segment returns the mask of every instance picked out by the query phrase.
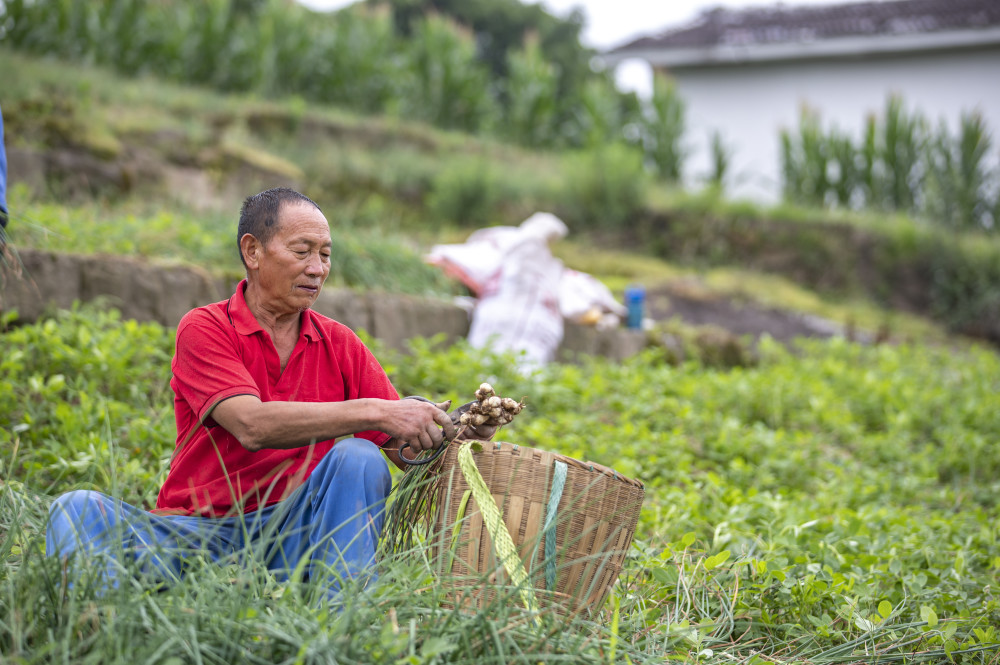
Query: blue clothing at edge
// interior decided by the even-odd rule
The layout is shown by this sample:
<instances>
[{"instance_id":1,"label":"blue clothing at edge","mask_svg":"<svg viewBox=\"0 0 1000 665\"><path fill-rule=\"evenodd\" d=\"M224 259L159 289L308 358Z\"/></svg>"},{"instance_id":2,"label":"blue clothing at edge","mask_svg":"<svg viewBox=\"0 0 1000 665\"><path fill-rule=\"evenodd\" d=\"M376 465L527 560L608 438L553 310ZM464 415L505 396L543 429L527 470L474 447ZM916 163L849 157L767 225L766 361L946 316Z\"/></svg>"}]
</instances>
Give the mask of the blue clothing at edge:
<instances>
[{"instance_id":1,"label":"blue clothing at edge","mask_svg":"<svg viewBox=\"0 0 1000 665\"><path fill-rule=\"evenodd\" d=\"M7 213L8 211L6 196L7 170L7 163L4 140L2 109L0 109L0 212Z\"/></svg>"},{"instance_id":2,"label":"blue clothing at edge","mask_svg":"<svg viewBox=\"0 0 1000 665\"><path fill-rule=\"evenodd\" d=\"M391 488L391 476L380 449L368 440L350 438L337 442L301 487L282 501L252 513L222 518L155 515L95 491L79 490L60 496L50 508L50 520L46 536L46 555L82 555L86 565L101 564L102 584L115 587L127 564L118 557L134 560L136 572L151 582L171 583L183 574L185 558L202 555L222 564L260 562L284 580L304 560L304 579L324 580L333 595L340 589L340 580L371 571L383 524L385 501Z\"/></svg>"}]
</instances>

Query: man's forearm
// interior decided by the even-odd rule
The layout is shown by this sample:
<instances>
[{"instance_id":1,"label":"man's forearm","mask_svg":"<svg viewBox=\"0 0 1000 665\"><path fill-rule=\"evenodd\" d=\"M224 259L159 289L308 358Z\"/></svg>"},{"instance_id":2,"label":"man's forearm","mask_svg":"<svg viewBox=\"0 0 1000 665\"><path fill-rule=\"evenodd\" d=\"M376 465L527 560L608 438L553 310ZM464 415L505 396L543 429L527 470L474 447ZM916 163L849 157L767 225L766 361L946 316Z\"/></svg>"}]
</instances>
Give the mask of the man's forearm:
<instances>
[{"instance_id":1,"label":"man's forearm","mask_svg":"<svg viewBox=\"0 0 1000 665\"><path fill-rule=\"evenodd\" d=\"M238 395L221 401L210 413L214 420L232 434L249 451L293 448L358 432L373 430L383 432L401 442L410 443L414 453L435 448L446 438L453 438L456 432L454 425L445 411L448 403L436 404L414 400L393 400L369 398L339 402L263 402L254 395Z\"/></svg>"},{"instance_id":2,"label":"man's forearm","mask_svg":"<svg viewBox=\"0 0 1000 665\"><path fill-rule=\"evenodd\" d=\"M293 402L275 401L263 402L254 396L240 395L220 402L211 412L211 416L246 448L251 451L266 449L286 449L308 445L312 443L379 428L381 410L379 403L387 400L362 399L339 402Z\"/></svg>"}]
</instances>

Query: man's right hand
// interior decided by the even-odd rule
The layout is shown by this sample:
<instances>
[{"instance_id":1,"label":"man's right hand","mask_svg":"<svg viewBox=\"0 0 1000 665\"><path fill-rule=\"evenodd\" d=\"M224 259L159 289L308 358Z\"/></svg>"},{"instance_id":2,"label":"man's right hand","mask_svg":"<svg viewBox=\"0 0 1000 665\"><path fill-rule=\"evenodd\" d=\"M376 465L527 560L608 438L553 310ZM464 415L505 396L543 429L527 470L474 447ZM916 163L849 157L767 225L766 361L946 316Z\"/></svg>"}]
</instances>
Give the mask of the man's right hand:
<instances>
[{"instance_id":1,"label":"man's right hand","mask_svg":"<svg viewBox=\"0 0 1000 665\"><path fill-rule=\"evenodd\" d=\"M400 447L404 444L408 444L411 451L415 454L438 448L443 441L453 439L457 433L455 426L446 412L450 405L450 401L437 404L415 399L403 399L384 403L385 413L382 419L384 424L380 429L394 438Z\"/></svg>"}]
</instances>

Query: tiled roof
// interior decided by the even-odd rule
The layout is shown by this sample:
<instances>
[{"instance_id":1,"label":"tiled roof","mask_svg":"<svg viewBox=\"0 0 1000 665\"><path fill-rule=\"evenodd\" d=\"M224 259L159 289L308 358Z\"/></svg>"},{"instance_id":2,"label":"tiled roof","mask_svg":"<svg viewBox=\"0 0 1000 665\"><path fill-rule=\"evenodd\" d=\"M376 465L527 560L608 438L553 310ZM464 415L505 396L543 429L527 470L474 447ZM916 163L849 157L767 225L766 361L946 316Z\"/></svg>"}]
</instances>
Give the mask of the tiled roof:
<instances>
[{"instance_id":1,"label":"tiled roof","mask_svg":"<svg viewBox=\"0 0 1000 665\"><path fill-rule=\"evenodd\" d=\"M780 5L736 10L718 8L703 12L693 23L658 34L641 38L614 49L609 53L642 49L684 49L723 46L742 46L826 40L843 37L872 37L1000 27L1000 0L896 0L889 2L876 2L794 7Z\"/></svg>"}]
</instances>

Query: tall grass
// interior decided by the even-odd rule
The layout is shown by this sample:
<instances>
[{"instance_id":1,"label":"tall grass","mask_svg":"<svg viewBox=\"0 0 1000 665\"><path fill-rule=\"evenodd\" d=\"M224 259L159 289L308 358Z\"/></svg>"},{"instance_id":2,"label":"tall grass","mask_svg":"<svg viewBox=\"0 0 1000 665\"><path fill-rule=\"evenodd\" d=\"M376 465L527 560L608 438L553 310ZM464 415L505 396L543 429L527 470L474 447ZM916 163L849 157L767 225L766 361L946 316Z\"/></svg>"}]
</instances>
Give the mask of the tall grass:
<instances>
[{"instance_id":1,"label":"tall grass","mask_svg":"<svg viewBox=\"0 0 1000 665\"><path fill-rule=\"evenodd\" d=\"M181 581L165 587L153 584L126 562L118 588L104 589L101 578L78 570L42 555L40 537L45 525L45 499L8 487L0 488L0 519L9 527L0 536L0 553L5 563L0 574L0 605L5 610L0 626L0 647L5 657L21 663L74 662L130 663L137 662L284 663L400 663L556 662L603 663L611 636L604 627L580 619L570 625L550 615L544 623L524 613L505 593L479 611L449 609L446 585L425 562L420 548L381 561L379 581L364 588L346 581L340 597L327 602L325 588L311 582L281 581L260 567L239 565L221 566L192 557ZM619 643L619 652L637 654L627 644Z\"/></svg>"}]
</instances>

